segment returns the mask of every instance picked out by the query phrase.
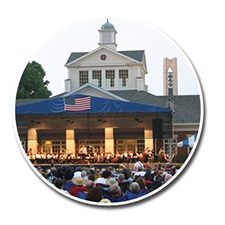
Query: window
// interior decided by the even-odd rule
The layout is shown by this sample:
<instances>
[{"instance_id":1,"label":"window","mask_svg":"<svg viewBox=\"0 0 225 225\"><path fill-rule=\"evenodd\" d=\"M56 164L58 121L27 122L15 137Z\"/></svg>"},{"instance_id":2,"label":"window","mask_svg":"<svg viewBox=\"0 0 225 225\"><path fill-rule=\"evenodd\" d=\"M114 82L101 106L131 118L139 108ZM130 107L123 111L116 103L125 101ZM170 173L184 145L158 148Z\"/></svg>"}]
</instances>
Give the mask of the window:
<instances>
[{"instance_id":1,"label":"window","mask_svg":"<svg viewBox=\"0 0 225 225\"><path fill-rule=\"evenodd\" d=\"M103 61L107 59L105 58L107 58L105 54L102 54L100 57L102 61L103 59Z\"/></svg>"},{"instance_id":2,"label":"window","mask_svg":"<svg viewBox=\"0 0 225 225\"><path fill-rule=\"evenodd\" d=\"M173 95L173 72L171 68L169 68L168 71L168 91L169 95Z\"/></svg>"},{"instance_id":3,"label":"window","mask_svg":"<svg viewBox=\"0 0 225 225\"><path fill-rule=\"evenodd\" d=\"M46 141L42 141L43 152L46 153L61 153L66 152L66 141L62 140L50 140Z\"/></svg>"},{"instance_id":4,"label":"window","mask_svg":"<svg viewBox=\"0 0 225 225\"><path fill-rule=\"evenodd\" d=\"M115 70L106 70L106 85L107 89L109 87L114 87L115 85Z\"/></svg>"},{"instance_id":5,"label":"window","mask_svg":"<svg viewBox=\"0 0 225 225\"><path fill-rule=\"evenodd\" d=\"M125 150L125 145L124 145L122 140L118 140L120 141L117 141L117 153L122 154Z\"/></svg>"},{"instance_id":6,"label":"window","mask_svg":"<svg viewBox=\"0 0 225 225\"><path fill-rule=\"evenodd\" d=\"M96 70L92 71L92 76L93 82L96 86L101 87L102 85L101 86L102 83L101 70Z\"/></svg>"},{"instance_id":7,"label":"window","mask_svg":"<svg viewBox=\"0 0 225 225\"><path fill-rule=\"evenodd\" d=\"M163 140L164 150L165 154L177 154L177 139L173 139L174 138L170 139L165 139Z\"/></svg>"},{"instance_id":8,"label":"window","mask_svg":"<svg viewBox=\"0 0 225 225\"><path fill-rule=\"evenodd\" d=\"M128 70L119 70L119 86L122 87L127 87L128 85Z\"/></svg>"},{"instance_id":9,"label":"window","mask_svg":"<svg viewBox=\"0 0 225 225\"><path fill-rule=\"evenodd\" d=\"M105 145L104 147L105 142L102 140L92 140L88 139L90 140L81 140L80 139L78 148L80 149L83 144L87 149L87 150L90 154L90 147L92 147L92 151L95 153L105 153Z\"/></svg>"},{"instance_id":10,"label":"window","mask_svg":"<svg viewBox=\"0 0 225 225\"><path fill-rule=\"evenodd\" d=\"M134 153L136 152L136 148L137 144L136 145L136 140L132 139L128 140L123 139L125 140L117 140L116 144L117 146L117 152L118 154L122 154L126 152L127 153Z\"/></svg>"},{"instance_id":11,"label":"window","mask_svg":"<svg viewBox=\"0 0 225 225\"><path fill-rule=\"evenodd\" d=\"M137 140L137 151L138 153L142 153L144 151L145 147L145 142L142 138L141 140Z\"/></svg>"},{"instance_id":12,"label":"window","mask_svg":"<svg viewBox=\"0 0 225 225\"><path fill-rule=\"evenodd\" d=\"M84 84L88 83L88 71L79 71L79 82L80 86L84 85Z\"/></svg>"},{"instance_id":13,"label":"window","mask_svg":"<svg viewBox=\"0 0 225 225\"><path fill-rule=\"evenodd\" d=\"M104 33L103 34L103 40L102 41L103 43L107 43L111 42L111 33L106 32Z\"/></svg>"}]
</instances>

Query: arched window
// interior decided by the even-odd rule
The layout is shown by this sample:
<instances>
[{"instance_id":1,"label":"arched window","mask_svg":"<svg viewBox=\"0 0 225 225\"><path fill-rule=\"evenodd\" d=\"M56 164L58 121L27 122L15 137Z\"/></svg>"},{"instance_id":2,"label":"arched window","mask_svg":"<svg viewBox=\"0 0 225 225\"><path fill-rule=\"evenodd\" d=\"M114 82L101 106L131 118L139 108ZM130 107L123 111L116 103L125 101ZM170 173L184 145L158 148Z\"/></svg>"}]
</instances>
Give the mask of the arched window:
<instances>
[{"instance_id":1,"label":"arched window","mask_svg":"<svg viewBox=\"0 0 225 225\"><path fill-rule=\"evenodd\" d=\"M169 67L168 70L167 75L168 73L168 93L169 95L173 95L173 71L171 67Z\"/></svg>"}]
</instances>

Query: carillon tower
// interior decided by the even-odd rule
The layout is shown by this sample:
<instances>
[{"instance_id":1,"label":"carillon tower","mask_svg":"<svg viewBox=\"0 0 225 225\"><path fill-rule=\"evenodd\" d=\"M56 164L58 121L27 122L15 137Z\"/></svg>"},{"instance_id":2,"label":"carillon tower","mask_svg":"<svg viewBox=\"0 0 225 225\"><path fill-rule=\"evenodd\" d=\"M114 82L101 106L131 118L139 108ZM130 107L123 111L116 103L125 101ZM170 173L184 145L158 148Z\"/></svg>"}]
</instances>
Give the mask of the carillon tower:
<instances>
[{"instance_id":1,"label":"carillon tower","mask_svg":"<svg viewBox=\"0 0 225 225\"><path fill-rule=\"evenodd\" d=\"M163 95L170 95L168 96L178 95L178 89L177 72L177 58L173 58L171 59L165 58L163 61Z\"/></svg>"}]
</instances>

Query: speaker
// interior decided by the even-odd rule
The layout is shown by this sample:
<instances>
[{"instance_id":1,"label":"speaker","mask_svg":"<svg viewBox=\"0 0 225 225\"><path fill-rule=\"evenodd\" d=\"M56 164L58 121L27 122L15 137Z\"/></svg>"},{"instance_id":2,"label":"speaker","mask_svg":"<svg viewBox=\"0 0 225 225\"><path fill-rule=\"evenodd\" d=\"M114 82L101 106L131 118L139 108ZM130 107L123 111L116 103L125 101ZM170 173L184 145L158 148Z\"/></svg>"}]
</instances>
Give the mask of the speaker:
<instances>
[{"instance_id":1,"label":"speaker","mask_svg":"<svg viewBox=\"0 0 225 225\"><path fill-rule=\"evenodd\" d=\"M156 118L158 119L153 119L153 136L154 140L156 138L161 138L162 140L163 136L163 126L162 119L160 119Z\"/></svg>"}]
</instances>

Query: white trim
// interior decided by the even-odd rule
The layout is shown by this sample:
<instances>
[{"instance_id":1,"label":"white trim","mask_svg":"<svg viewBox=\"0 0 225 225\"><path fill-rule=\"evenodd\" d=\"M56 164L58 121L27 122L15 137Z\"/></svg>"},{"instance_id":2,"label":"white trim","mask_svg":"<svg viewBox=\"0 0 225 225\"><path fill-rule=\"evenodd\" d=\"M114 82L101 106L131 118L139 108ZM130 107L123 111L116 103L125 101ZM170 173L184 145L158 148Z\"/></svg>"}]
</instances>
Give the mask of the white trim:
<instances>
[{"instance_id":1,"label":"white trim","mask_svg":"<svg viewBox=\"0 0 225 225\"><path fill-rule=\"evenodd\" d=\"M104 46L101 46L88 53L69 63L64 65L66 66L66 67L71 65L76 62L89 56L102 49L105 49L114 53L122 57L130 60L136 63L143 64L143 62L138 62L140 61L134 60L134 59L120 53L114 50Z\"/></svg>"},{"instance_id":2,"label":"white trim","mask_svg":"<svg viewBox=\"0 0 225 225\"><path fill-rule=\"evenodd\" d=\"M174 131L197 131L199 130L199 125L200 127L199 123L174 123Z\"/></svg>"},{"instance_id":3,"label":"white trim","mask_svg":"<svg viewBox=\"0 0 225 225\"><path fill-rule=\"evenodd\" d=\"M66 97L74 94L87 87L90 87L96 90L98 90L98 91L110 96L118 100L124 101L128 102L129 101L116 95L111 93L106 90L102 88L98 87L91 83L88 83L84 85L65 94L61 97Z\"/></svg>"},{"instance_id":4,"label":"white trim","mask_svg":"<svg viewBox=\"0 0 225 225\"><path fill-rule=\"evenodd\" d=\"M82 68L93 67L91 68L98 67L113 67L128 66L143 66L142 63L139 62L139 63L114 63L113 64L111 63L100 64L92 63L84 64L77 66L67 66L67 68L78 68L76 69Z\"/></svg>"}]
</instances>

